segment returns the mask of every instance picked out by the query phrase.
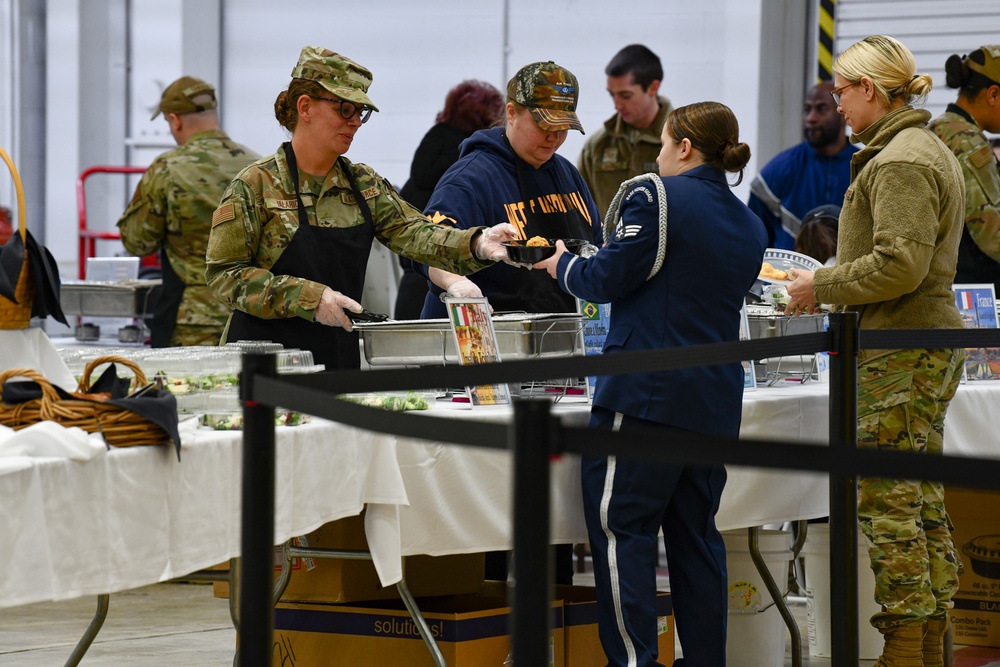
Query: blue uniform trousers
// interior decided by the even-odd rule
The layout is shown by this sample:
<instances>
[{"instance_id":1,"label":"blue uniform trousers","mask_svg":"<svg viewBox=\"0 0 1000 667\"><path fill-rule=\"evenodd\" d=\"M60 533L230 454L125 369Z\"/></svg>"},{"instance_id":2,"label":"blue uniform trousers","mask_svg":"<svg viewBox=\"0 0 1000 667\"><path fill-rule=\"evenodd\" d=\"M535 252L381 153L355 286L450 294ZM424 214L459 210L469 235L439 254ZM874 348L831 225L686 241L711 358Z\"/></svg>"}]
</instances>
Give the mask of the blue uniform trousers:
<instances>
[{"instance_id":1,"label":"blue uniform trousers","mask_svg":"<svg viewBox=\"0 0 1000 667\"><path fill-rule=\"evenodd\" d=\"M663 665L657 661L657 629L655 612L657 543L659 528L663 528L676 626L684 658L673 663L679 667L725 667L728 596L725 545L714 523L726 477L725 467L699 467L636 462L610 457L582 459L582 482L585 513L595 574L600 638L610 666L650 667ZM663 426L594 406L590 427L604 430L635 431Z\"/></svg>"}]
</instances>

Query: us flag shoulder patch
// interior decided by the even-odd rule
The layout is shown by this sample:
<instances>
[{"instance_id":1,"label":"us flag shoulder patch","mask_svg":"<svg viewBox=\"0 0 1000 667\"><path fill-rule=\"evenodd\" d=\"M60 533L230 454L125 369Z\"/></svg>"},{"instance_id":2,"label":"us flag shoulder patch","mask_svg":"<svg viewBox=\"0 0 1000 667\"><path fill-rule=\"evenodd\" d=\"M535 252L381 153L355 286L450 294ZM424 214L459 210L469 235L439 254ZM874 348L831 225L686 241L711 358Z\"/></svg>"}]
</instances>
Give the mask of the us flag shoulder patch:
<instances>
[{"instance_id":1,"label":"us flag shoulder patch","mask_svg":"<svg viewBox=\"0 0 1000 667\"><path fill-rule=\"evenodd\" d=\"M214 212L212 218L212 227L214 227L221 223L235 219L235 212L233 203L228 203L217 208Z\"/></svg>"}]
</instances>

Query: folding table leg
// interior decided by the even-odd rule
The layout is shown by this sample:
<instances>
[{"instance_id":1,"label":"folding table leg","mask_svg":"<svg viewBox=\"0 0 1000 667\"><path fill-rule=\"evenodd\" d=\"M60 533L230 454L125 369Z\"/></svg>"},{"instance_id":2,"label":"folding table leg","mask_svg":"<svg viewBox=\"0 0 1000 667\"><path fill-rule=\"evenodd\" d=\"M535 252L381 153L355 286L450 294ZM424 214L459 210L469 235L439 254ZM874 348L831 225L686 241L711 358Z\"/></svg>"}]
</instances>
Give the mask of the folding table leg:
<instances>
[{"instance_id":1,"label":"folding table leg","mask_svg":"<svg viewBox=\"0 0 1000 667\"><path fill-rule=\"evenodd\" d=\"M97 609L86 631L78 642L70 656L65 663L65 667L76 667L80 662L98 634L107 616L109 605L109 594L103 594L98 596L98 600Z\"/></svg>"},{"instance_id":2,"label":"folding table leg","mask_svg":"<svg viewBox=\"0 0 1000 667\"><path fill-rule=\"evenodd\" d=\"M351 560L372 560L371 552L361 550L338 550L295 546L289 541L283 545L282 569L275 586L273 602L276 605L287 587L291 574L290 564L293 557L306 557ZM415 600L405 584L405 572L404 577L396 586L402 600L417 628L434 661L436 667L447 667L447 664L435 639Z\"/></svg>"},{"instance_id":3,"label":"folding table leg","mask_svg":"<svg viewBox=\"0 0 1000 667\"><path fill-rule=\"evenodd\" d=\"M420 634L432 656L437 667L448 667L440 649L435 640L428 625L406 585L405 578L396 583L397 590L418 629Z\"/></svg>"}]
</instances>

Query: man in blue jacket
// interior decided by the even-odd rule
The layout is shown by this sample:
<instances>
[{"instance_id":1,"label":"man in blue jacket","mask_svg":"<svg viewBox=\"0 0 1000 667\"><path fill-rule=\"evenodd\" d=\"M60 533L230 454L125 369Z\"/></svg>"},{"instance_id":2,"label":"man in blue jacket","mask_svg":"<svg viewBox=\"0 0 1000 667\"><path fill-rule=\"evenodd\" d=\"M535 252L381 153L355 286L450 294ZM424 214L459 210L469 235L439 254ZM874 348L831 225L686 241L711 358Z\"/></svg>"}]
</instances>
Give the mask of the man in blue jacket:
<instances>
[{"instance_id":1,"label":"man in blue jacket","mask_svg":"<svg viewBox=\"0 0 1000 667\"><path fill-rule=\"evenodd\" d=\"M751 194L748 207L761 218L767 229L769 247L792 250L802 217L809 211L823 204L842 205L844 195L850 183L850 159L858 149L847 141L845 117L837 112L837 106L831 96L832 83L824 82L811 87L803 104L805 141L780 153L768 162L751 184Z\"/></svg>"}]
</instances>

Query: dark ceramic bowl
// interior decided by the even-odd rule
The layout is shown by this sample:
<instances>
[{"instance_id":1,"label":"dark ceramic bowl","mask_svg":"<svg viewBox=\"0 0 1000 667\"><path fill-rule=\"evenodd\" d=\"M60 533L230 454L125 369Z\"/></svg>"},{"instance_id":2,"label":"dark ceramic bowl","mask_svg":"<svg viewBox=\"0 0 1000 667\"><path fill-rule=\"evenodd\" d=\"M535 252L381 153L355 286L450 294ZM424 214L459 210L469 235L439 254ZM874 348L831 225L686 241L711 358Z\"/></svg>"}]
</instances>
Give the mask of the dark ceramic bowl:
<instances>
[{"instance_id":1,"label":"dark ceramic bowl","mask_svg":"<svg viewBox=\"0 0 1000 667\"><path fill-rule=\"evenodd\" d=\"M509 258L515 262L533 264L539 262L552 256L555 252L555 247L551 245L545 246L527 246L525 240L512 240L514 241L500 243L506 248Z\"/></svg>"}]
</instances>

